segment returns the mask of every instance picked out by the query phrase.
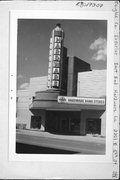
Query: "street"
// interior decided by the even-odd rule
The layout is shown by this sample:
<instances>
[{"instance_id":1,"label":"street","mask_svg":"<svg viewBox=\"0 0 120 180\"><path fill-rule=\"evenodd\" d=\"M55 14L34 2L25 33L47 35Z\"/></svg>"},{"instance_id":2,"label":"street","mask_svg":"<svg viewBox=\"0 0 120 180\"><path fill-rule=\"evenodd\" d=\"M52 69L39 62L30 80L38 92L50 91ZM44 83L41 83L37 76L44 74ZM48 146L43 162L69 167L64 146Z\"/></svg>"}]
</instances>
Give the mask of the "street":
<instances>
[{"instance_id":1,"label":"street","mask_svg":"<svg viewBox=\"0 0 120 180\"><path fill-rule=\"evenodd\" d=\"M30 145L21 143L16 143L16 152L19 154L74 154L79 153L74 151L70 151L59 149L51 148L39 146Z\"/></svg>"},{"instance_id":2,"label":"street","mask_svg":"<svg viewBox=\"0 0 120 180\"><path fill-rule=\"evenodd\" d=\"M17 133L16 136L17 147L16 151L19 152L19 144L32 145L32 146L41 147L48 148L49 148L47 152L49 155L51 151L49 151L50 147L52 149L54 149L54 153L53 153L53 150L51 154L56 154L57 149L58 150L62 150L71 152L73 155L73 153L88 154L105 154L105 144L100 142L101 141L95 142L81 141L69 139L61 139L50 137L39 136L35 135L25 134ZM41 154L44 154L43 148L42 149L43 150L38 152ZM32 153L34 153L34 148L33 151ZM28 151L26 150L25 150L26 152Z\"/></svg>"}]
</instances>

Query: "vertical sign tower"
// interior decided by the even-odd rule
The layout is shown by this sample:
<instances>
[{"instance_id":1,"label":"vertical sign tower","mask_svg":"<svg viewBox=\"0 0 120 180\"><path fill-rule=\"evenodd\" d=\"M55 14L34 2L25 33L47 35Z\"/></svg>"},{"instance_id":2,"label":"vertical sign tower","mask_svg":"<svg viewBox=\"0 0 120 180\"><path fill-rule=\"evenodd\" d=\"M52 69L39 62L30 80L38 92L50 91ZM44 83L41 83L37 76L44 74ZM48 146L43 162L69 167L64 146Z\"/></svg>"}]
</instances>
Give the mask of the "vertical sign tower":
<instances>
[{"instance_id":1,"label":"vertical sign tower","mask_svg":"<svg viewBox=\"0 0 120 180\"><path fill-rule=\"evenodd\" d=\"M60 24L56 24L56 27L53 29L51 38L50 39L49 55L49 59L48 76L48 89L56 89L61 90L61 86L62 80L61 76L63 75L61 75L62 69L63 53L63 45L64 33L62 29L61 30L61 26Z\"/></svg>"}]
</instances>

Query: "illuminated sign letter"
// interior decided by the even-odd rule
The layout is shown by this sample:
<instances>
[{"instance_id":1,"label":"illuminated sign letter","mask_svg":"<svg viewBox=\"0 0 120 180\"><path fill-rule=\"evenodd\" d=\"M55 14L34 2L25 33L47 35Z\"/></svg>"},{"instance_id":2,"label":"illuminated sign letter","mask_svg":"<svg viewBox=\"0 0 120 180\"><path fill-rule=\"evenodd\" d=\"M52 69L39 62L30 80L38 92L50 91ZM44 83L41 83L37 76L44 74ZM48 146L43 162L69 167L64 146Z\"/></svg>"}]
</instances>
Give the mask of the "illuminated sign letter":
<instances>
[{"instance_id":1,"label":"illuminated sign letter","mask_svg":"<svg viewBox=\"0 0 120 180\"><path fill-rule=\"evenodd\" d=\"M53 46L53 44L50 44L49 49L51 50Z\"/></svg>"},{"instance_id":2,"label":"illuminated sign letter","mask_svg":"<svg viewBox=\"0 0 120 180\"><path fill-rule=\"evenodd\" d=\"M60 55L60 51L61 53L60 49L54 49L54 54Z\"/></svg>"},{"instance_id":3,"label":"illuminated sign letter","mask_svg":"<svg viewBox=\"0 0 120 180\"><path fill-rule=\"evenodd\" d=\"M49 56L49 62L52 61L52 56Z\"/></svg>"},{"instance_id":4,"label":"illuminated sign letter","mask_svg":"<svg viewBox=\"0 0 120 180\"><path fill-rule=\"evenodd\" d=\"M55 80L59 80L59 75L57 74L53 74L53 79Z\"/></svg>"},{"instance_id":5,"label":"illuminated sign letter","mask_svg":"<svg viewBox=\"0 0 120 180\"><path fill-rule=\"evenodd\" d=\"M49 61L49 69L51 67L52 63L53 62Z\"/></svg>"},{"instance_id":6,"label":"illuminated sign letter","mask_svg":"<svg viewBox=\"0 0 120 180\"><path fill-rule=\"evenodd\" d=\"M57 68L60 67L60 63L56 61L53 61L53 67Z\"/></svg>"},{"instance_id":7,"label":"illuminated sign letter","mask_svg":"<svg viewBox=\"0 0 120 180\"><path fill-rule=\"evenodd\" d=\"M57 43L61 42L61 37L57 37L56 35L55 40L55 42L59 42Z\"/></svg>"},{"instance_id":8,"label":"illuminated sign letter","mask_svg":"<svg viewBox=\"0 0 120 180\"><path fill-rule=\"evenodd\" d=\"M61 43L55 43L54 46L54 48L61 48Z\"/></svg>"},{"instance_id":9,"label":"illuminated sign letter","mask_svg":"<svg viewBox=\"0 0 120 180\"><path fill-rule=\"evenodd\" d=\"M49 56L53 55L52 54L52 50L49 51Z\"/></svg>"},{"instance_id":10,"label":"illuminated sign letter","mask_svg":"<svg viewBox=\"0 0 120 180\"><path fill-rule=\"evenodd\" d=\"M50 39L50 43L52 44L53 43L53 39L51 37Z\"/></svg>"},{"instance_id":11,"label":"illuminated sign letter","mask_svg":"<svg viewBox=\"0 0 120 180\"><path fill-rule=\"evenodd\" d=\"M56 73L54 74L58 73L59 75L59 68L53 68L53 73Z\"/></svg>"},{"instance_id":12,"label":"illuminated sign letter","mask_svg":"<svg viewBox=\"0 0 120 180\"><path fill-rule=\"evenodd\" d=\"M59 61L60 61L60 56L58 55L54 55L54 60Z\"/></svg>"},{"instance_id":13,"label":"illuminated sign letter","mask_svg":"<svg viewBox=\"0 0 120 180\"><path fill-rule=\"evenodd\" d=\"M51 78L50 74L49 76L48 74L48 80L52 79Z\"/></svg>"},{"instance_id":14,"label":"illuminated sign letter","mask_svg":"<svg viewBox=\"0 0 120 180\"><path fill-rule=\"evenodd\" d=\"M53 86L58 87L59 87L59 81L52 81L52 86L55 87Z\"/></svg>"},{"instance_id":15,"label":"illuminated sign letter","mask_svg":"<svg viewBox=\"0 0 120 180\"><path fill-rule=\"evenodd\" d=\"M48 88L50 85L50 81L48 79Z\"/></svg>"},{"instance_id":16,"label":"illuminated sign letter","mask_svg":"<svg viewBox=\"0 0 120 180\"><path fill-rule=\"evenodd\" d=\"M51 68L48 69L48 74L52 73L51 72Z\"/></svg>"}]
</instances>

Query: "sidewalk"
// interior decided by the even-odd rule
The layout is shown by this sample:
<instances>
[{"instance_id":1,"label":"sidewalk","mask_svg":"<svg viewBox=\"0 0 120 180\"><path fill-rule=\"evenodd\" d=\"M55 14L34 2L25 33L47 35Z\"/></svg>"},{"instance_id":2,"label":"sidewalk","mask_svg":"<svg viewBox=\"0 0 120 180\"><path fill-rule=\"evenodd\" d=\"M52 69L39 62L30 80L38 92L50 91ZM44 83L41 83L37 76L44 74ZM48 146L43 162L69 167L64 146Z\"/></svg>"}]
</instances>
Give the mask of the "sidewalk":
<instances>
[{"instance_id":1,"label":"sidewalk","mask_svg":"<svg viewBox=\"0 0 120 180\"><path fill-rule=\"evenodd\" d=\"M29 135L38 136L44 137L48 138L46 137L58 139L71 140L79 141L90 142L101 143L105 143L105 138L101 137L94 137L90 135L85 136L75 135L64 135L56 134L52 134L48 132L44 132L39 130L30 130L18 129L17 128L16 133Z\"/></svg>"}]
</instances>

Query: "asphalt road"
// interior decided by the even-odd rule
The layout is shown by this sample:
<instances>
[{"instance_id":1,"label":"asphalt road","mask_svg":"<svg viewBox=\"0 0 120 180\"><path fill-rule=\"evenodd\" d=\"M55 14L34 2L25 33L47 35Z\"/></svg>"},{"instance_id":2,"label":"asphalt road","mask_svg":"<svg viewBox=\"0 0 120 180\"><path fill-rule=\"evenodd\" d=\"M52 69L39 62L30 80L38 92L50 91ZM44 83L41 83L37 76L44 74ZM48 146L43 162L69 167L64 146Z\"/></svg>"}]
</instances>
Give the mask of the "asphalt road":
<instances>
[{"instance_id":1,"label":"asphalt road","mask_svg":"<svg viewBox=\"0 0 120 180\"><path fill-rule=\"evenodd\" d=\"M46 137L30 135L22 134L17 133L16 136L16 142L28 145L33 145L35 146L49 148L62 150L71 151L82 154L105 154L105 145L104 143L90 142L79 141L62 139L58 139L50 137ZM44 153L43 150L42 153ZM48 153L49 155L49 150Z\"/></svg>"},{"instance_id":2,"label":"asphalt road","mask_svg":"<svg viewBox=\"0 0 120 180\"><path fill-rule=\"evenodd\" d=\"M16 143L16 153L21 154L78 154L78 152L74 151L65 150L52 148L39 146L32 145L20 143Z\"/></svg>"}]
</instances>

